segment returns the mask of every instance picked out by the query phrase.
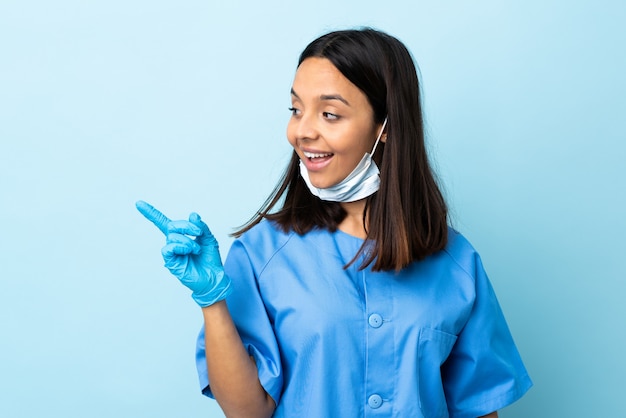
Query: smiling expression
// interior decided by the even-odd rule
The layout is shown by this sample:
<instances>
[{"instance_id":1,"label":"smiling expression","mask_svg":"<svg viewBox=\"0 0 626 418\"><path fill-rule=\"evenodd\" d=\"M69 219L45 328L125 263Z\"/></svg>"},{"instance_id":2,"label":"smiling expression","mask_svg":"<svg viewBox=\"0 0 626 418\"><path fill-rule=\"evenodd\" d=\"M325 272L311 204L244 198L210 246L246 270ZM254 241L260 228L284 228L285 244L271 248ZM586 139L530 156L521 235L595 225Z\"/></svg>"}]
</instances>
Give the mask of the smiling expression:
<instances>
[{"instance_id":1,"label":"smiling expression","mask_svg":"<svg viewBox=\"0 0 626 418\"><path fill-rule=\"evenodd\" d=\"M379 131L382 125L375 123L373 110L365 94L345 77L327 58L306 58L299 66L295 76L291 92L292 114L287 129L287 136L290 143L307 168L311 183L317 188L328 188L338 183L348 176L357 165L366 152L371 152Z\"/></svg>"}]
</instances>

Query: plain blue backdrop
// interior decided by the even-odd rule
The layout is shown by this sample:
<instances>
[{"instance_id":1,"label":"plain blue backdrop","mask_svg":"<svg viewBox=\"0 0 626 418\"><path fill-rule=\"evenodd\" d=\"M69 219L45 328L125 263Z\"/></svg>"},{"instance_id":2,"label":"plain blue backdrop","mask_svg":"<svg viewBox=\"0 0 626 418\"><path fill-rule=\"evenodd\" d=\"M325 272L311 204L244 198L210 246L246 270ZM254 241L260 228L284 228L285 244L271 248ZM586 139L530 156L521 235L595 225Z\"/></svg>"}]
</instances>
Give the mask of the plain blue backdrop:
<instances>
[{"instance_id":1,"label":"plain blue backdrop","mask_svg":"<svg viewBox=\"0 0 626 418\"><path fill-rule=\"evenodd\" d=\"M626 7L623 1L339 1L293 2L270 0L264 2L164 1L0 0L0 20L0 417L221 417L217 404L200 396L193 362L194 342L202 317L187 292L162 266L160 232L135 212L134 201L143 198L177 219L197 210L212 227L225 253L232 241L228 234L252 215L275 184L291 152L284 133L289 114L289 92L298 54L311 39L329 30L370 24L400 38L414 54L421 71L430 148L453 213L453 221L481 253L513 333L536 386L523 399L500 413L504 418L626 416L623 394L626 365L624 244L626 191L625 139Z\"/></svg>"}]
</instances>

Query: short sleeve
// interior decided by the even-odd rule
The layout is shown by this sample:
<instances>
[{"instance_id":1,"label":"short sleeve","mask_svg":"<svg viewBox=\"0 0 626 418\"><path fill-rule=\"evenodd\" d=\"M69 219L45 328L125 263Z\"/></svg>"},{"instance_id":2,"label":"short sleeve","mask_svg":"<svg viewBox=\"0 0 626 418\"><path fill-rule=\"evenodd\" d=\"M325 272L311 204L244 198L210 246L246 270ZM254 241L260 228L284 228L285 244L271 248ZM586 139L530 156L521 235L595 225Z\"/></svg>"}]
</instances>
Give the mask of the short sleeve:
<instances>
[{"instance_id":1,"label":"short sleeve","mask_svg":"<svg viewBox=\"0 0 626 418\"><path fill-rule=\"evenodd\" d=\"M279 349L276 340L271 322L264 305L259 288L257 278L259 273L251 261L245 248L241 241L236 240L233 244L224 265L225 271L232 281L234 291L227 297L227 304L230 312L246 350L254 358L258 371L260 381L265 390L274 400L278 404L282 390L283 380ZM206 362L204 332L203 326L197 339L196 352L196 364L202 393L207 396L212 397Z\"/></svg>"},{"instance_id":2,"label":"short sleeve","mask_svg":"<svg viewBox=\"0 0 626 418\"><path fill-rule=\"evenodd\" d=\"M474 272L469 272L475 281L475 299L469 318L459 335L450 355L442 367L442 375L450 416L455 418L476 417L496 411L514 402L523 396L532 384L512 337L493 289L488 279L479 256L475 253Z\"/></svg>"}]
</instances>

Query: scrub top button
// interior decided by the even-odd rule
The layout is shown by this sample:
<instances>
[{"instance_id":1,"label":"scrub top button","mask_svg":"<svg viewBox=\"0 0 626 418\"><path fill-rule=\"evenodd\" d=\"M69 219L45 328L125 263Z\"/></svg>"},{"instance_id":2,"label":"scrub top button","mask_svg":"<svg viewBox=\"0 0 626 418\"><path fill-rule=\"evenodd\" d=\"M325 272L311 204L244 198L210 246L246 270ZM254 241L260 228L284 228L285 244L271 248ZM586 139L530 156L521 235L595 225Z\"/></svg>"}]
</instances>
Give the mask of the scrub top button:
<instances>
[{"instance_id":1,"label":"scrub top button","mask_svg":"<svg viewBox=\"0 0 626 418\"><path fill-rule=\"evenodd\" d=\"M374 328L378 328L383 324L383 320L381 316L378 314L373 314L369 316L369 320L368 321L370 326Z\"/></svg>"},{"instance_id":2,"label":"scrub top button","mask_svg":"<svg viewBox=\"0 0 626 418\"><path fill-rule=\"evenodd\" d=\"M368 399L368 404L372 409L376 409L380 407L382 405L383 401L381 397L377 394L372 394Z\"/></svg>"}]
</instances>

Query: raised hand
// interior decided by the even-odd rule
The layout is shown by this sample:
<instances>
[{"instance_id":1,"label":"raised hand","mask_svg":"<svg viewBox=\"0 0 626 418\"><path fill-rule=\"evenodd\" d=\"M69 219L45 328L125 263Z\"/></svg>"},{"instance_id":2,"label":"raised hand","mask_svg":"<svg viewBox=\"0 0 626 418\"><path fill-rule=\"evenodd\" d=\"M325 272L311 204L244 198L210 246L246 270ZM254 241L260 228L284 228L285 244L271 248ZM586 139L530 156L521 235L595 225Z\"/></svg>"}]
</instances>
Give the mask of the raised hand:
<instances>
[{"instance_id":1,"label":"raised hand","mask_svg":"<svg viewBox=\"0 0 626 418\"><path fill-rule=\"evenodd\" d=\"M197 213L191 213L188 221L184 220L173 221L149 204L143 201L137 201L136 206L140 213L157 227L166 237L166 244L162 249L162 254L167 268L187 287L192 291L192 297L200 307L206 307L226 298L231 290L231 281L224 273L219 250L218 242Z\"/></svg>"}]
</instances>

